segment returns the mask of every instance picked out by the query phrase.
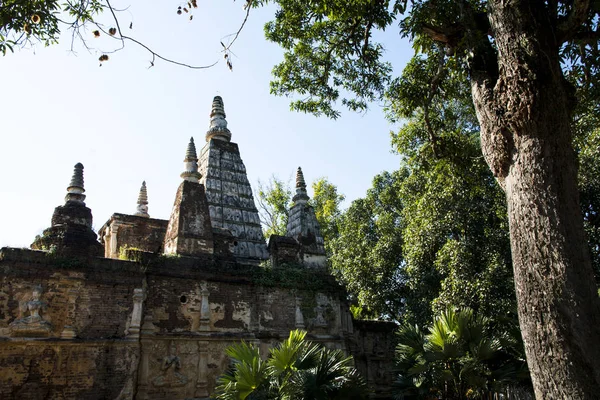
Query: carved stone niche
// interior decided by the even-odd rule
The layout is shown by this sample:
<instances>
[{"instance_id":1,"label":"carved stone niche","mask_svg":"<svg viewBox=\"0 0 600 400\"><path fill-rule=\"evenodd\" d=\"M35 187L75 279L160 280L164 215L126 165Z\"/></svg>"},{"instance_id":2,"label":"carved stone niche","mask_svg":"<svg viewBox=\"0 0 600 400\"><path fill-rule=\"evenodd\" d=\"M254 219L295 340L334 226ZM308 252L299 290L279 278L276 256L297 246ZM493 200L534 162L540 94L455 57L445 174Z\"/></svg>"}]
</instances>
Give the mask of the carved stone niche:
<instances>
[{"instance_id":1,"label":"carved stone niche","mask_svg":"<svg viewBox=\"0 0 600 400\"><path fill-rule=\"evenodd\" d=\"M173 388L185 386L190 379L182 373L182 366L180 358L177 354L177 347L173 341L170 341L168 349L168 353L162 359L158 374L151 379L151 382L154 387L161 388L163 387L168 388Z\"/></svg>"},{"instance_id":2,"label":"carved stone niche","mask_svg":"<svg viewBox=\"0 0 600 400\"><path fill-rule=\"evenodd\" d=\"M47 303L40 299L43 293L43 288L39 285L34 287L30 300L19 302L19 317L9 324L9 331L12 337L46 337L50 336L52 329L52 325L41 316L47 307Z\"/></svg>"},{"instance_id":3,"label":"carved stone niche","mask_svg":"<svg viewBox=\"0 0 600 400\"><path fill-rule=\"evenodd\" d=\"M314 309L314 314L315 316L312 321L312 327L314 328L323 330L329 327L331 322L327 312L330 307L329 300L326 296L319 292L316 296L316 301L317 305Z\"/></svg>"}]
</instances>

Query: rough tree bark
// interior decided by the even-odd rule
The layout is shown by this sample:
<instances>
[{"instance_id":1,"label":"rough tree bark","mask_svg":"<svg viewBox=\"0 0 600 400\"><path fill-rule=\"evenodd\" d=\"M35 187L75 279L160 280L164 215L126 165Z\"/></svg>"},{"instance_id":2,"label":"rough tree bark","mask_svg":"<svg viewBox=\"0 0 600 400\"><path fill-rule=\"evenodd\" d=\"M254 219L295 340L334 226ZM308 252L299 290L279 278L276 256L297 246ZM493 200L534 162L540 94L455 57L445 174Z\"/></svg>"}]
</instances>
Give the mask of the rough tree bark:
<instances>
[{"instance_id":1,"label":"rough tree bark","mask_svg":"<svg viewBox=\"0 0 600 400\"><path fill-rule=\"evenodd\" d=\"M535 392L537 399L600 399L600 303L597 293L579 205L577 182L577 164L571 141L571 112L575 103L562 73L559 58L560 38L543 1L488 1L488 17L498 53L485 48L478 49L472 63L472 93L481 129L482 149L487 162L506 193L508 207L512 253L520 324Z\"/></svg>"}]
</instances>

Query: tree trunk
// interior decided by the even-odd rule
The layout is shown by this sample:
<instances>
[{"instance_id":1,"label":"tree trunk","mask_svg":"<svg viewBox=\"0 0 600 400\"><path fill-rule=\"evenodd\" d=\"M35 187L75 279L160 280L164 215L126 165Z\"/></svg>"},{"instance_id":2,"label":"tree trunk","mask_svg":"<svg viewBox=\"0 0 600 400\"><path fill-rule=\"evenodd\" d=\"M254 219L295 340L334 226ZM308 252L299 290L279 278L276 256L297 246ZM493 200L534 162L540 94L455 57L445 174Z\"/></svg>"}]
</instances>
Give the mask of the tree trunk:
<instances>
[{"instance_id":1,"label":"tree trunk","mask_svg":"<svg viewBox=\"0 0 600 400\"><path fill-rule=\"evenodd\" d=\"M508 205L511 245L520 325L534 388L537 399L600 399L600 306L580 210L577 182L577 163L571 142L571 112L573 105L559 62L559 44L543 1L489 1L488 14L497 52L494 60L495 70L481 61L472 72L472 92L481 128L482 149L487 162L505 191Z\"/></svg>"}]
</instances>

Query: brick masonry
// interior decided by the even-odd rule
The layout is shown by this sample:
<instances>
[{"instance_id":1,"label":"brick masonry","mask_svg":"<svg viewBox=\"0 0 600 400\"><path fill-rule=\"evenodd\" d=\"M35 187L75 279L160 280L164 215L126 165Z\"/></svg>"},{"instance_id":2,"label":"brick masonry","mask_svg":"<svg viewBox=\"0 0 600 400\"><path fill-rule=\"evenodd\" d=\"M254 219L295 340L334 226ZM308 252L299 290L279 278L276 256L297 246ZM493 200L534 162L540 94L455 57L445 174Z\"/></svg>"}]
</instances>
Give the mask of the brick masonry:
<instances>
[{"instance_id":1,"label":"brick masonry","mask_svg":"<svg viewBox=\"0 0 600 400\"><path fill-rule=\"evenodd\" d=\"M270 348L296 328L306 329L311 339L333 348L345 349L355 354L357 366L373 386L379 388L388 377L380 369L388 370L393 345L388 324L382 332L351 320L343 291L329 276L314 276L318 286L312 288L305 282L285 281L287 275L281 274L277 279L265 282L258 266L219 260L213 257L170 257L151 255L136 262L99 258L68 258L41 251L3 248L0 254L0 399L177 399L206 398L213 393L217 378L229 365L224 350L228 345L243 339L259 346L265 356ZM28 307L35 287L41 287L41 319L52 327L44 337L14 335L10 324L28 317ZM143 293L136 301L136 293Z\"/></svg>"}]
</instances>

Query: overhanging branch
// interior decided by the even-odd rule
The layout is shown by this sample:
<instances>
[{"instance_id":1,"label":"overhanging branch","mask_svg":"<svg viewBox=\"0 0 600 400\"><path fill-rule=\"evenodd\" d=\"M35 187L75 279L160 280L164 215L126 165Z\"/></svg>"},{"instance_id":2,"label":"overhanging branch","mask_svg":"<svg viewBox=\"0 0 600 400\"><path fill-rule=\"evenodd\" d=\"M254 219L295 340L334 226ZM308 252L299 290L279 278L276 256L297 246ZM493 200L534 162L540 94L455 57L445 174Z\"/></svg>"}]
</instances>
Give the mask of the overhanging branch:
<instances>
[{"instance_id":1,"label":"overhanging branch","mask_svg":"<svg viewBox=\"0 0 600 400\"><path fill-rule=\"evenodd\" d=\"M110 5L110 0L106 0L106 4L110 11L117 28L119 37L114 39L121 40L121 48L114 51L122 50L125 45L125 40L128 40L142 47L152 54L152 61L150 61L150 67L154 66L154 62L157 58L169 63L185 67L192 69L206 69L215 65L219 62L217 61L209 65L201 66L196 66L172 60L164 57L147 46L141 42L131 37L124 35L122 31L120 26L119 21L111 4Z\"/></svg>"},{"instance_id":2,"label":"overhanging branch","mask_svg":"<svg viewBox=\"0 0 600 400\"><path fill-rule=\"evenodd\" d=\"M590 0L574 0L570 11L564 19L560 20L558 25L557 40L559 44L561 44L573 38L577 31L587 18L590 5Z\"/></svg>"}]
</instances>

